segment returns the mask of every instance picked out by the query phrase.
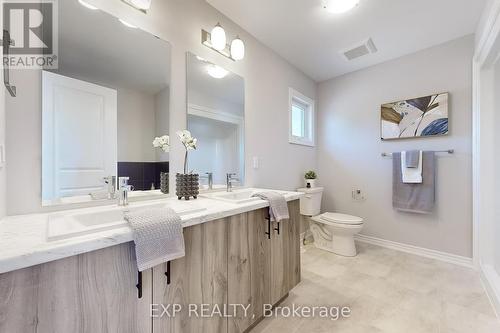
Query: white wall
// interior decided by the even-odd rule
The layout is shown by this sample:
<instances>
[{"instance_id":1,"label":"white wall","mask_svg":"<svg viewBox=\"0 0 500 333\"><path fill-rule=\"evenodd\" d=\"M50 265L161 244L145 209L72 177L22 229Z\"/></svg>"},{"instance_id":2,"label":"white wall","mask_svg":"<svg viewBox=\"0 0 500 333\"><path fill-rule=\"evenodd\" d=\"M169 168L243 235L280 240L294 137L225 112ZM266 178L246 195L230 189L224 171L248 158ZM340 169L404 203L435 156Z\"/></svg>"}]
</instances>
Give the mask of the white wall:
<instances>
[{"instance_id":1,"label":"white wall","mask_svg":"<svg viewBox=\"0 0 500 333\"><path fill-rule=\"evenodd\" d=\"M118 118L118 162L152 162L156 161L156 150L152 145L156 132L156 118L155 95L119 88L117 92Z\"/></svg>"},{"instance_id":2,"label":"white wall","mask_svg":"<svg viewBox=\"0 0 500 333\"><path fill-rule=\"evenodd\" d=\"M362 233L366 235L468 257L472 256L472 168L471 163L472 127L471 123L472 75L471 63L474 45L474 36L469 36L363 70L342 76L320 84L318 90L319 111L318 128L318 158L320 183L326 187L323 204L324 210L344 212L364 217L366 222ZM381 157L379 153L411 149L439 150L455 148L455 155L439 154L437 158L437 194L434 214L422 215L396 212L392 207L392 163L390 159ZM380 141L380 105L386 102L394 101L446 91L450 93L450 134L446 137L384 142ZM351 190L360 188L368 199L363 202L354 202L351 198Z\"/></svg>"},{"instance_id":3,"label":"white wall","mask_svg":"<svg viewBox=\"0 0 500 333\"><path fill-rule=\"evenodd\" d=\"M117 0L87 0L93 4L170 42L172 46L172 73L170 90L171 96L170 105L171 115L169 132L173 133L186 127L186 51L190 51L245 78L246 165L251 166L252 157L257 156L261 159L260 168L256 170L250 168L246 169L247 184L251 185L290 189L298 188L302 183L302 172L316 166L316 152L314 148L289 145L288 140L288 88L292 87L313 99L316 95L316 85L313 81L210 6L203 0L176 0L154 1L151 10L146 15ZM40 115L22 112L7 118L17 118L22 125L12 129L9 124L6 132L8 136L16 131L22 131L22 135L18 140L8 139L9 145L8 150L15 158L10 158L7 167L9 174L8 190L9 196L8 215L40 211L40 183L41 172ZM201 44L200 35L201 28L211 29L219 21L226 29L229 35L239 35L245 41L247 54L243 61L234 62L219 55ZM172 135L172 144L170 156L171 177L170 184L174 186L174 174L182 170L183 156L183 147ZM24 101L15 103L29 104L32 111L40 102L39 93L23 85L18 87Z\"/></svg>"}]
</instances>

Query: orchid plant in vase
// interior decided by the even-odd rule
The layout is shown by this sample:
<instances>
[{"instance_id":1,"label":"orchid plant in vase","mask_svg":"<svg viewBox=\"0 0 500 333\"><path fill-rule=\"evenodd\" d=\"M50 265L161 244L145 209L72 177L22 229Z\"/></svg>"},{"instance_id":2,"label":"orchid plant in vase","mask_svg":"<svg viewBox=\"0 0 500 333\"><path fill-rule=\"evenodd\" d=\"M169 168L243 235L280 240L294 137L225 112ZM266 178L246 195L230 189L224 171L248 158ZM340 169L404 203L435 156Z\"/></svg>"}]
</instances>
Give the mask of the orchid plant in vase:
<instances>
[{"instance_id":1,"label":"orchid plant in vase","mask_svg":"<svg viewBox=\"0 0 500 333\"><path fill-rule=\"evenodd\" d=\"M188 154L190 150L196 150L197 146L197 138L192 137L191 133L187 130L177 131L177 134L185 148L184 170L184 174L176 174L176 194L179 200L183 198L189 200L192 196L195 200L199 193L199 175L191 173L189 175L187 172L188 166Z\"/></svg>"},{"instance_id":2,"label":"orchid plant in vase","mask_svg":"<svg viewBox=\"0 0 500 333\"><path fill-rule=\"evenodd\" d=\"M184 146L186 150L185 154L184 165L184 174L187 174L187 170L188 152L191 150L196 150L197 139L193 137L192 136L189 130L182 130L182 131L178 131L177 134L179 137L181 142Z\"/></svg>"},{"instance_id":3,"label":"orchid plant in vase","mask_svg":"<svg viewBox=\"0 0 500 333\"><path fill-rule=\"evenodd\" d=\"M158 148L162 150L163 152L168 153L169 153L170 149L170 139L168 135L164 135L159 137L155 137L155 138L152 144L154 148ZM164 171L160 172L160 191L165 194L168 194L169 190L169 173L167 172L162 172ZM156 187L152 186L152 190Z\"/></svg>"}]
</instances>

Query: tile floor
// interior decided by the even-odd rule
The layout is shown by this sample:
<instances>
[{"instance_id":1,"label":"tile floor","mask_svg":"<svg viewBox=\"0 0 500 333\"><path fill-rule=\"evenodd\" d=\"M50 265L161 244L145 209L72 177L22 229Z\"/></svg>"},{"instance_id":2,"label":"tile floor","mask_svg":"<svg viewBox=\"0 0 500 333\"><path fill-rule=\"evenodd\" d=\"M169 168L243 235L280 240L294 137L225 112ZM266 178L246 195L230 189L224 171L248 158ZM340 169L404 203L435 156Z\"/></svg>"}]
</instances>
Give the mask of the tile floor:
<instances>
[{"instance_id":1,"label":"tile floor","mask_svg":"<svg viewBox=\"0 0 500 333\"><path fill-rule=\"evenodd\" d=\"M267 318L250 332L252 333L306 332L311 333L336 332L377 333L382 332L393 333L482 333L493 332L500 333L500 322L496 317L481 284L478 273L466 268L363 243L358 243L358 256L354 258L345 258L316 249L312 244L304 247L302 257L302 281L281 305L349 306L351 310L351 317L335 321L323 318Z\"/></svg>"}]
</instances>

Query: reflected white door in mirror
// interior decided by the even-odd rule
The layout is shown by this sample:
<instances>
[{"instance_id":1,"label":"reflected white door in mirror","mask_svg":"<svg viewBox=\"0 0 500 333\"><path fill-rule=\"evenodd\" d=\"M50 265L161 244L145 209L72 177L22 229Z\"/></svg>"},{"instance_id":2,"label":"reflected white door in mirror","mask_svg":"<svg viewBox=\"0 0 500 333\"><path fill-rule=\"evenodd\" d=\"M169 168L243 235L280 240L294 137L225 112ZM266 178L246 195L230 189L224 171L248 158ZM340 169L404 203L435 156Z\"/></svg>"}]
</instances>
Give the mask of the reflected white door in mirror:
<instances>
[{"instance_id":1,"label":"reflected white door in mirror","mask_svg":"<svg viewBox=\"0 0 500 333\"><path fill-rule=\"evenodd\" d=\"M51 203L58 199L64 202L64 198L71 197L85 196L92 192L103 191L103 185L105 177L116 174L117 162L117 94L116 90L45 71L42 74L42 93L44 97L42 108L42 131L44 144L42 150L43 190L42 197L43 203Z\"/></svg>"}]
</instances>

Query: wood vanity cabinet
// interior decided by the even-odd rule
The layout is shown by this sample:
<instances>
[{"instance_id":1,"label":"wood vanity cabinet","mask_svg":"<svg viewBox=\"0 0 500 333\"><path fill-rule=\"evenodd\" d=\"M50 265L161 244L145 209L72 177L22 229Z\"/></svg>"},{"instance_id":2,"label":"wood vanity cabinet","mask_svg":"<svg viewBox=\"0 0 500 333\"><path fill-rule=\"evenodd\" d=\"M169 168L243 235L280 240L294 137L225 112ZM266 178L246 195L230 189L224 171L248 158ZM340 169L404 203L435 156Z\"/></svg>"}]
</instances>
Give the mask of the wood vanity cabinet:
<instances>
[{"instance_id":1,"label":"wood vanity cabinet","mask_svg":"<svg viewBox=\"0 0 500 333\"><path fill-rule=\"evenodd\" d=\"M178 304L182 306L182 311L175 317L164 316L157 318L153 318L153 332L184 333L219 333L227 331L227 319L223 317L201 318L194 316L188 317L190 303L197 306L196 313L201 314L200 304L218 305L222 308L227 301L227 270L228 218L209 222L190 227L184 229L185 249L185 257L171 261L169 271L166 263L153 268L153 304ZM168 284L166 273L168 270L170 274L170 283Z\"/></svg>"},{"instance_id":2,"label":"wood vanity cabinet","mask_svg":"<svg viewBox=\"0 0 500 333\"><path fill-rule=\"evenodd\" d=\"M263 317L263 304L277 304L300 280L299 200L289 202L291 220L280 222L280 233L276 222L272 226L270 239L266 233L268 228L268 208L253 211L185 228L184 232L186 255L167 264L159 265L142 273L142 298L138 298L138 275L133 242L127 243L11 272L0 274L0 332L76 333L101 332L140 333L236 333L247 331ZM247 317L240 310L235 318L220 317L200 318L187 315L190 303L201 307L201 304L218 305L222 310L226 304L252 304ZM162 305L179 304L183 310L175 316L152 317L151 314L160 315L163 311ZM151 307L158 304L156 313Z\"/></svg>"},{"instance_id":3,"label":"wood vanity cabinet","mask_svg":"<svg viewBox=\"0 0 500 333\"><path fill-rule=\"evenodd\" d=\"M7 273L0 274L0 332L24 333L28 332L51 333L85 332L119 332L142 333L151 332L152 326L149 309L152 297L152 274L151 269L142 273L142 286L143 296L139 300L136 286L138 277L134 248L132 242L111 247Z\"/></svg>"},{"instance_id":4,"label":"wood vanity cabinet","mask_svg":"<svg viewBox=\"0 0 500 333\"><path fill-rule=\"evenodd\" d=\"M228 327L228 333L235 333L244 332L262 318L265 303L275 305L287 295L290 290L300 282L300 220L299 201L297 200L288 203L290 214L290 220L278 223L274 222L271 225L271 235L265 234L268 230L268 208L254 211L232 217L229 226L228 281L228 304L251 304L248 315L244 317L244 311L240 311L235 318L229 318Z\"/></svg>"}]
</instances>

